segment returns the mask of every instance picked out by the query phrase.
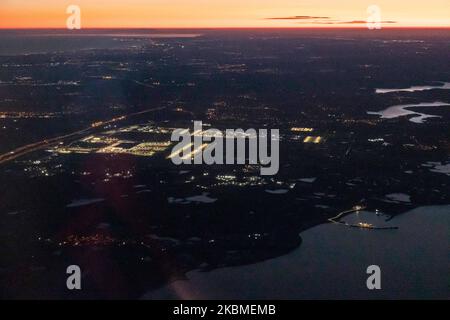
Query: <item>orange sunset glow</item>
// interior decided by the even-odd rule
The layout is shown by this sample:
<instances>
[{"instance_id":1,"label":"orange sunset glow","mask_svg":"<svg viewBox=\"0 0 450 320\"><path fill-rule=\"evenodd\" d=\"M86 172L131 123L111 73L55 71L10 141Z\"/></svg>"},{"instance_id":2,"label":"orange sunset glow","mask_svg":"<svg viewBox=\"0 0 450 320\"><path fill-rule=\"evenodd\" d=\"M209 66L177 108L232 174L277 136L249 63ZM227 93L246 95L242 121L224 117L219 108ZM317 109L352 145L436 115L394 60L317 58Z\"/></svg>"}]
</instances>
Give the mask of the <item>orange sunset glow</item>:
<instances>
[{"instance_id":1,"label":"orange sunset glow","mask_svg":"<svg viewBox=\"0 0 450 320\"><path fill-rule=\"evenodd\" d=\"M450 27L450 0L408 0L378 0L374 1L356 0L245 0L130 0L126 1L112 0L108 1L102 0L1 0L0 5L0 28L65 28L67 19L66 8L70 5L77 5L81 8L82 28L170 28L273 27L362 27L368 16L367 8L375 3L381 10L382 25L386 27Z\"/></svg>"}]
</instances>

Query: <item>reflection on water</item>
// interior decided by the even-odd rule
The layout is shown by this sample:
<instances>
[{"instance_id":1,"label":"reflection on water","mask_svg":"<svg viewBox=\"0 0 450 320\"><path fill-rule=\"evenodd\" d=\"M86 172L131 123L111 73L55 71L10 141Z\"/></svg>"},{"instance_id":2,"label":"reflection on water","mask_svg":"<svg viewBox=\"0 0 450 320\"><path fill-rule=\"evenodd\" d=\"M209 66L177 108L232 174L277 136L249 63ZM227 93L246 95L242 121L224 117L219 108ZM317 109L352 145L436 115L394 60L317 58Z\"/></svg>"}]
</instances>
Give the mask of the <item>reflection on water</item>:
<instances>
[{"instance_id":1,"label":"reflection on water","mask_svg":"<svg viewBox=\"0 0 450 320\"><path fill-rule=\"evenodd\" d=\"M414 108L437 107L450 106L450 104L442 102L433 102L431 103L407 104L402 105L398 105L392 106L384 110L377 112L367 112L368 114L381 116L381 118L386 119L391 119L409 115L416 115L410 119L411 122L418 123L423 123L425 119L429 118L440 117L440 116L426 114L411 110L409 109Z\"/></svg>"},{"instance_id":2,"label":"reflection on water","mask_svg":"<svg viewBox=\"0 0 450 320\"><path fill-rule=\"evenodd\" d=\"M416 92L432 90L437 89L446 90L450 90L450 83L448 82L442 82L441 85L427 86L412 86L408 88L392 89L376 89L376 93L379 94L391 93L400 92Z\"/></svg>"},{"instance_id":3,"label":"reflection on water","mask_svg":"<svg viewBox=\"0 0 450 320\"><path fill-rule=\"evenodd\" d=\"M430 168L429 170L432 172L444 174L450 176L450 161L449 163L437 162L428 162L422 165L424 167Z\"/></svg>"},{"instance_id":4,"label":"reflection on water","mask_svg":"<svg viewBox=\"0 0 450 320\"><path fill-rule=\"evenodd\" d=\"M365 213L361 216L351 215L347 219L357 222L360 218L382 220L384 224L399 226L394 230L372 230L347 228L334 224L324 224L301 233L303 244L292 253L282 257L252 265L220 269L205 273L194 271L187 274L187 280L178 280L160 290L146 294L145 299L174 298L194 299L203 298L265 299L269 298L290 299L327 298L331 299L346 298L448 298L448 226L450 222L450 206L419 207L418 208L387 221L383 215L376 216ZM382 291L369 291L366 287L367 267L374 264L380 266L382 273Z\"/></svg>"}]
</instances>

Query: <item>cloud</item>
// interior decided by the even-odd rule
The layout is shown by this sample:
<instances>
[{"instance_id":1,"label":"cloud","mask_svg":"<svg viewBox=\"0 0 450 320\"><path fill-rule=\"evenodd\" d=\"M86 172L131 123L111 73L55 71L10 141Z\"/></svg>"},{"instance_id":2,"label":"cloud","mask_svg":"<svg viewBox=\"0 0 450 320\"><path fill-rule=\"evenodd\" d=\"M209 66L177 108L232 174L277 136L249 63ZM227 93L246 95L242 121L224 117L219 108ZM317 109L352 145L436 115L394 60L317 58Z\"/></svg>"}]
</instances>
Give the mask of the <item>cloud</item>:
<instances>
[{"instance_id":1,"label":"cloud","mask_svg":"<svg viewBox=\"0 0 450 320\"><path fill-rule=\"evenodd\" d=\"M367 23L367 21L361 20L344 21L340 20L331 20L330 21L331 17L316 16L292 16L288 17L278 17L266 18L266 20L298 20L298 23L303 24L320 24L330 25L351 24L358 25ZM379 23L386 24L394 24L398 22L394 21L382 21Z\"/></svg>"},{"instance_id":2,"label":"cloud","mask_svg":"<svg viewBox=\"0 0 450 320\"><path fill-rule=\"evenodd\" d=\"M319 24L326 24L330 25L343 24L367 24L367 21L359 20L355 20L351 21L342 21L332 22L324 21L326 22L320 21L316 22L312 22L310 23ZM395 21L380 21L381 24L393 24L398 23Z\"/></svg>"}]
</instances>

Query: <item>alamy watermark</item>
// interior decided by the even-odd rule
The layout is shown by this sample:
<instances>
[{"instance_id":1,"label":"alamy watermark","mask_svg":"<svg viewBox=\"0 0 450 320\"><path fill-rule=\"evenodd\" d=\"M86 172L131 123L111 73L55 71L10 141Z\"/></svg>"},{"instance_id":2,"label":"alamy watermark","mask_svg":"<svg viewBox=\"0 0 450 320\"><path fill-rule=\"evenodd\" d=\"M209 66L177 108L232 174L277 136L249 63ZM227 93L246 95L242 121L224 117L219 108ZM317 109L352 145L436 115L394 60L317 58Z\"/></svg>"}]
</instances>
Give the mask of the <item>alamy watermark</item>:
<instances>
[{"instance_id":1,"label":"alamy watermark","mask_svg":"<svg viewBox=\"0 0 450 320\"><path fill-rule=\"evenodd\" d=\"M375 5L371 5L367 8L367 12L369 15L366 21L367 28L370 30L377 30L381 29L382 20L381 17L381 9L379 6Z\"/></svg>"},{"instance_id":2,"label":"alamy watermark","mask_svg":"<svg viewBox=\"0 0 450 320\"><path fill-rule=\"evenodd\" d=\"M70 15L67 19L66 22L67 29L72 30L77 30L81 29L81 10L79 6L75 5L69 5L66 10L66 13Z\"/></svg>"},{"instance_id":3,"label":"alamy watermark","mask_svg":"<svg viewBox=\"0 0 450 320\"><path fill-rule=\"evenodd\" d=\"M381 268L377 265L372 265L367 268L366 273L370 275L366 281L366 285L369 290L381 290Z\"/></svg>"},{"instance_id":4,"label":"alamy watermark","mask_svg":"<svg viewBox=\"0 0 450 320\"><path fill-rule=\"evenodd\" d=\"M174 147L169 157L175 165L179 165L183 164L188 165L192 164L197 165L202 164L211 165L215 164L222 165L243 165L247 164L252 165L261 165L261 175L276 175L279 170L279 143L280 137L278 129L262 129L258 130L254 129L249 129L245 131L242 129L226 129L224 132L217 129L211 128L207 130L203 130L203 125L201 121L195 121L193 132L188 129L176 129L172 134L171 141L178 142Z\"/></svg>"},{"instance_id":5,"label":"alamy watermark","mask_svg":"<svg viewBox=\"0 0 450 320\"><path fill-rule=\"evenodd\" d=\"M69 276L67 279L66 283L67 289L72 290L81 290L81 268L77 265L71 265L67 267L66 272Z\"/></svg>"}]
</instances>

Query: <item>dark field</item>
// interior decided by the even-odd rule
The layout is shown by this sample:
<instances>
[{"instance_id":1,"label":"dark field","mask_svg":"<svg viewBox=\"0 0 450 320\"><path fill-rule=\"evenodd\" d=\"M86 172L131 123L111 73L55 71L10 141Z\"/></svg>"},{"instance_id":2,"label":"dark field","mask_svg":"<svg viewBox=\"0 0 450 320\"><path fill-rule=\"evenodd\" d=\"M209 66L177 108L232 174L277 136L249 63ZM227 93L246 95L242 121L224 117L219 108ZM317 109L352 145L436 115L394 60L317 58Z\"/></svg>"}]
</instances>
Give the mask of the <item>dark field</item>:
<instances>
[{"instance_id":1,"label":"dark field","mask_svg":"<svg viewBox=\"0 0 450 320\"><path fill-rule=\"evenodd\" d=\"M448 241L450 202L450 92L444 85L450 82L449 30L372 30L183 30L193 37L151 38L165 30L85 31L69 35L64 31L0 31L0 78L0 298L129 298L335 298L448 298ZM191 128L193 120L200 120L216 128L257 128L280 129L280 170L276 176L260 176L258 165L175 166L167 157L171 148L148 156L116 152L101 152L90 137L98 138L107 147L111 141L120 141L125 150L141 143L169 141L172 128ZM356 230L331 223L327 220L357 205L365 208L361 218L399 228L390 230ZM398 105L428 103L436 103L436 107L414 107L414 112L436 116L419 123L410 121L411 115L384 118L371 114ZM367 292L365 267L379 263L386 272L386 287L382 293ZM83 269L83 290L74 293L66 290L66 267L74 263ZM376 89L407 89L414 86L435 86L443 88L376 93ZM306 136L322 137L321 143L307 143ZM314 273L330 285L319 287ZM296 131L291 128L311 128L308 132Z\"/></svg>"}]
</instances>

